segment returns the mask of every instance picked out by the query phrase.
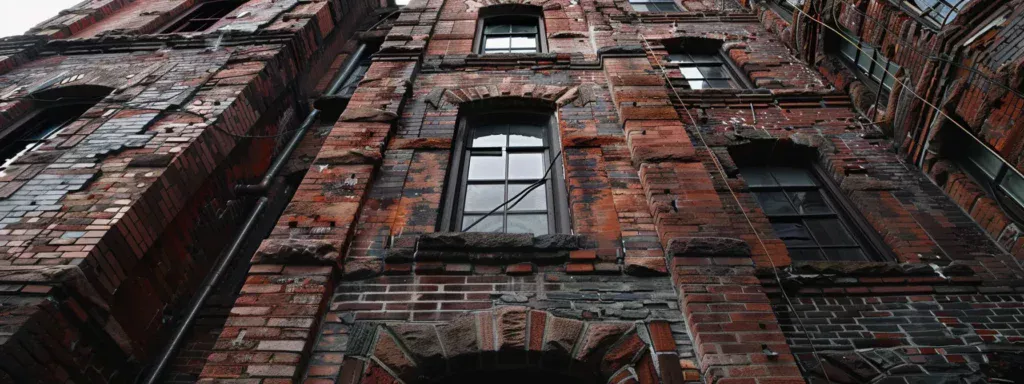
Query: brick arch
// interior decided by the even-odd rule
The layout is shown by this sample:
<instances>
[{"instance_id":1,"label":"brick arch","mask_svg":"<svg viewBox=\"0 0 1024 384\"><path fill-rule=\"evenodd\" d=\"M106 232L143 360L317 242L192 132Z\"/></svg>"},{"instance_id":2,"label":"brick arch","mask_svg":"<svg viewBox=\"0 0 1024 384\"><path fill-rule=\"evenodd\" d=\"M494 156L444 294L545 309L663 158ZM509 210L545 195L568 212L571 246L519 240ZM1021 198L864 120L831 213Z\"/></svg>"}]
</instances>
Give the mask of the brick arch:
<instances>
[{"instance_id":1,"label":"brick arch","mask_svg":"<svg viewBox=\"0 0 1024 384\"><path fill-rule=\"evenodd\" d=\"M527 83L523 84L505 84L469 87L446 90L444 94L445 101L454 106L465 106L486 101L493 101L497 102L504 101L515 102L516 100L538 102L546 104L553 108L572 102L579 97L579 87L575 86L540 85Z\"/></svg>"},{"instance_id":2,"label":"brick arch","mask_svg":"<svg viewBox=\"0 0 1024 384\"><path fill-rule=\"evenodd\" d=\"M666 322L594 322L558 317L548 312L523 307L510 306L484 311L468 313L443 324L417 323L365 323L354 326L350 333L349 349L339 383L347 384L388 382L431 383L459 374L485 371L518 369L548 372L577 378L591 383L682 383L683 376L670 328Z\"/></svg>"},{"instance_id":3,"label":"brick arch","mask_svg":"<svg viewBox=\"0 0 1024 384\"><path fill-rule=\"evenodd\" d=\"M514 5L527 5L531 6L542 7L549 2L553 3L557 3L557 0L477 0L468 2L470 5L470 10L481 10L492 7L500 7Z\"/></svg>"}]
</instances>

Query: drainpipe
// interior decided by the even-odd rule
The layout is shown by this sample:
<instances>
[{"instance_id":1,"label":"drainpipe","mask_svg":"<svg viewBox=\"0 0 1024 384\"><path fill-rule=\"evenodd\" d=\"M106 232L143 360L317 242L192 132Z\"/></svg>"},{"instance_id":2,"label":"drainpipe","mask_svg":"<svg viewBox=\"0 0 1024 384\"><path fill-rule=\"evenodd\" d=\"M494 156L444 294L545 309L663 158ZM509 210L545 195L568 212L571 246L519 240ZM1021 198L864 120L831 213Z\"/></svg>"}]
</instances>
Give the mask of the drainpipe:
<instances>
[{"instance_id":1,"label":"drainpipe","mask_svg":"<svg viewBox=\"0 0 1024 384\"><path fill-rule=\"evenodd\" d=\"M240 195L255 194L261 194L266 192L272 182L290 159L292 153L298 146L309 129L313 124L320 113L320 109L314 109L302 123L291 140L277 158L263 178L258 184L253 184L239 185L235 187L235 192ZM346 81L358 65L359 59L365 52L368 46L364 43L360 43L356 51L347 58L343 68L325 93L326 95L331 96L335 95Z\"/></svg>"},{"instance_id":2,"label":"drainpipe","mask_svg":"<svg viewBox=\"0 0 1024 384\"><path fill-rule=\"evenodd\" d=\"M246 239L257 223L258 219L269 204L269 199L265 196L261 196L249 215L244 225L235 235L227 252L218 260L213 272L203 282L188 308L186 314L161 352L157 361L142 383L149 384L156 384L182 344L205 303L228 269L238 252L242 249ZM235 189L237 194L265 194L269 188L272 180L276 178L320 113L319 109L314 109L303 122L285 148L278 156L259 184L237 185ZM356 51L347 58L345 63L325 94L335 95L355 69L361 56L365 53L367 46L361 42Z\"/></svg>"}]
</instances>

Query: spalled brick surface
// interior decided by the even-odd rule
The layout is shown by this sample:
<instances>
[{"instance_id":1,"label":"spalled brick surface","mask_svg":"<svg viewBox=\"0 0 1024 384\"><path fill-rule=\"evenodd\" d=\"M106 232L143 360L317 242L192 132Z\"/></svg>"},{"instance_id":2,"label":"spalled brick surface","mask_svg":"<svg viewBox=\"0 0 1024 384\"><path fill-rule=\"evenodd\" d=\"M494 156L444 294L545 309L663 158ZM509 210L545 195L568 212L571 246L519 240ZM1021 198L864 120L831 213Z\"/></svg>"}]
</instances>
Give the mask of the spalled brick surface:
<instances>
[{"instance_id":1,"label":"spalled brick surface","mask_svg":"<svg viewBox=\"0 0 1024 384\"><path fill-rule=\"evenodd\" d=\"M412 1L405 7L376 10L383 4L326 0L250 0L205 33L169 36L151 34L197 3L189 0L128 1L86 1L31 30L32 36L0 40L0 129L33 111L33 89L101 85L115 90L56 138L0 175L0 298L4 331L0 381L121 381L134 372L117 362L146 359L159 344L164 314L187 298L251 202L230 193L236 183L260 178L282 138L238 140L240 134L272 135L294 129L310 96L324 90L358 41L372 43L374 61L336 121L318 121L285 172L301 183L250 260L237 297L220 296L178 360L172 380L212 383L344 383L449 381L511 368L606 383L716 383L720 384L977 382L1020 377L1022 239L997 242L1014 224L991 197L951 161L939 135L957 121L1016 166L1021 160L1021 1L970 0L942 31L889 0L808 0L792 19L751 1L684 0L678 13L635 13L627 0ZM440 233L461 118L470 108L552 109L557 126L572 233L555 236ZM804 156L821 169L884 249L877 262L793 262L737 167L770 162L768 151ZM483 56L473 53L482 10L510 4L543 14L545 53ZM664 60L674 49L720 43L744 89L681 91L679 67ZM820 22L847 29L901 66L896 87L882 104L870 83L839 60L835 39ZM937 116L928 104L939 106L952 118Z\"/></svg>"},{"instance_id":2,"label":"spalled brick surface","mask_svg":"<svg viewBox=\"0 0 1024 384\"><path fill-rule=\"evenodd\" d=\"M369 4L320 1L311 3L250 1L239 9L241 17L227 17L219 27L230 27L232 36L211 39L217 32L187 36L146 35L196 3L191 1L86 1L31 30L28 36L7 38L0 42L0 129L9 129L54 96L76 97L82 90L106 87L111 94L36 150L9 166L0 180L0 250L0 285L5 303L2 361L24 363L2 367L1 382L130 382L162 345L167 331L255 200L234 194L235 184L258 180L307 109L306 102L337 53L355 31L353 27L335 28L338 22L358 20L369 11ZM216 337L225 320L233 292L220 292L199 323L168 380L194 382L213 344L210 332Z\"/></svg>"}]
</instances>

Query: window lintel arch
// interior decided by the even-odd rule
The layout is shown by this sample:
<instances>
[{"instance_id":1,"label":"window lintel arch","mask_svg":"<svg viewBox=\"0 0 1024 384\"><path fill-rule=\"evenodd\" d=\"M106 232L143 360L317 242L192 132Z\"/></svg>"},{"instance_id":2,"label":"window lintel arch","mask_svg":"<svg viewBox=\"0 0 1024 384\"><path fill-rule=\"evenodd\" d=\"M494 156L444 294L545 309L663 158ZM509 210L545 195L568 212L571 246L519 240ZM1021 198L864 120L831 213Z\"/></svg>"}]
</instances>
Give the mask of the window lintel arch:
<instances>
[{"instance_id":1,"label":"window lintel arch","mask_svg":"<svg viewBox=\"0 0 1024 384\"><path fill-rule=\"evenodd\" d=\"M561 150L561 142L555 115L557 111L553 102L545 99L517 97L498 97L477 100L460 104L458 124L453 142L453 152L447 179L444 203L439 230L446 231L529 233L536 235L571 232Z\"/></svg>"},{"instance_id":2,"label":"window lintel arch","mask_svg":"<svg viewBox=\"0 0 1024 384\"><path fill-rule=\"evenodd\" d=\"M499 4L482 7L478 11L478 19L474 45L474 52L481 54L507 53L518 54L543 53L547 51L546 32L542 7L529 4Z\"/></svg>"}]
</instances>

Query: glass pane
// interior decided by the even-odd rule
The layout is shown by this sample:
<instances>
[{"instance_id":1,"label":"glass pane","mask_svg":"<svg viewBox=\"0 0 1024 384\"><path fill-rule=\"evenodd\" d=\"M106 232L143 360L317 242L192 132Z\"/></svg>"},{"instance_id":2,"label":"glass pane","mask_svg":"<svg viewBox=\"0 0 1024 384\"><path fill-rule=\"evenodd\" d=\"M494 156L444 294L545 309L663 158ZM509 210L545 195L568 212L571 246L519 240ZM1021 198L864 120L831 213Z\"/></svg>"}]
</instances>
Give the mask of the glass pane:
<instances>
[{"instance_id":1,"label":"glass pane","mask_svg":"<svg viewBox=\"0 0 1024 384\"><path fill-rule=\"evenodd\" d=\"M544 157L542 153L511 153L509 156L509 180L526 179L541 179L545 170Z\"/></svg>"},{"instance_id":2,"label":"glass pane","mask_svg":"<svg viewBox=\"0 0 1024 384\"><path fill-rule=\"evenodd\" d=\"M470 163L468 175L468 180L500 180L505 178L505 168L504 155L493 156L481 155L472 155L470 159Z\"/></svg>"},{"instance_id":3,"label":"glass pane","mask_svg":"<svg viewBox=\"0 0 1024 384\"><path fill-rule=\"evenodd\" d=\"M527 214L525 215L509 215L507 219L508 221L508 228L507 233L531 233L535 235L548 234L548 221L547 215L541 214Z\"/></svg>"},{"instance_id":4,"label":"glass pane","mask_svg":"<svg viewBox=\"0 0 1024 384\"><path fill-rule=\"evenodd\" d=\"M701 81L697 80L699 81L688 81L689 88L695 90L704 89L705 87L705 81Z\"/></svg>"},{"instance_id":5,"label":"glass pane","mask_svg":"<svg viewBox=\"0 0 1024 384\"><path fill-rule=\"evenodd\" d=\"M875 65L872 70L871 77L876 81L881 82L884 76L886 76L886 71L885 73L886 65L885 60L879 56L879 57L874 58L883 65Z\"/></svg>"},{"instance_id":6,"label":"glass pane","mask_svg":"<svg viewBox=\"0 0 1024 384\"><path fill-rule=\"evenodd\" d=\"M635 11L640 12L648 12L649 10L647 5L641 4L631 4L631 5Z\"/></svg>"},{"instance_id":7,"label":"glass pane","mask_svg":"<svg viewBox=\"0 0 1024 384\"><path fill-rule=\"evenodd\" d=\"M839 248L837 249L826 249L825 253L830 261L866 261L867 257L860 248Z\"/></svg>"},{"instance_id":8,"label":"glass pane","mask_svg":"<svg viewBox=\"0 0 1024 384\"><path fill-rule=\"evenodd\" d=\"M484 32L486 34L506 34L511 32L511 25L505 24L492 24L486 26Z\"/></svg>"},{"instance_id":9,"label":"glass pane","mask_svg":"<svg viewBox=\"0 0 1024 384\"><path fill-rule=\"evenodd\" d=\"M537 25L533 24L523 24L519 25L511 25L511 33L537 33L538 31Z\"/></svg>"},{"instance_id":10,"label":"glass pane","mask_svg":"<svg viewBox=\"0 0 1024 384\"><path fill-rule=\"evenodd\" d=\"M487 37L485 44L485 49L489 50L498 49L508 49L510 46L510 37Z\"/></svg>"},{"instance_id":11,"label":"glass pane","mask_svg":"<svg viewBox=\"0 0 1024 384\"><path fill-rule=\"evenodd\" d=\"M700 66L699 69L705 78L729 78L729 76L722 66Z\"/></svg>"},{"instance_id":12,"label":"glass pane","mask_svg":"<svg viewBox=\"0 0 1024 384\"><path fill-rule=\"evenodd\" d=\"M859 58L857 65L861 68L864 73L869 73L873 63L871 59L874 55L874 50L873 48L862 45L861 48L863 52Z\"/></svg>"},{"instance_id":13,"label":"glass pane","mask_svg":"<svg viewBox=\"0 0 1024 384\"><path fill-rule=\"evenodd\" d=\"M662 2L660 3L652 4L656 7L658 11L663 12L678 12L679 10L674 3L666 2Z\"/></svg>"},{"instance_id":14,"label":"glass pane","mask_svg":"<svg viewBox=\"0 0 1024 384\"><path fill-rule=\"evenodd\" d=\"M791 259L798 261L820 261L825 259L822 254L818 249L788 249Z\"/></svg>"},{"instance_id":15,"label":"glass pane","mask_svg":"<svg viewBox=\"0 0 1024 384\"><path fill-rule=\"evenodd\" d=\"M506 143L506 138L507 126L503 125L494 125L490 126L482 126L473 129L473 137L471 146L476 148L487 147L505 147Z\"/></svg>"},{"instance_id":16,"label":"glass pane","mask_svg":"<svg viewBox=\"0 0 1024 384\"><path fill-rule=\"evenodd\" d=\"M520 202L510 209L512 211L529 211L546 210L547 206L546 185L541 185L525 195ZM532 184L509 184L509 199L516 195L531 185ZM510 208L513 204L509 204Z\"/></svg>"},{"instance_id":17,"label":"glass pane","mask_svg":"<svg viewBox=\"0 0 1024 384\"><path fill-rule=\"evenodd\" d=\"M825 201L819 191L807 191L795 192L789 191L787 193L792 204L798 214L806 215L813 214L825 214L832 213L832 211Z\"/></svg>"},{"instance_id":18,"label":"glass pane","mask_svg":"<svg viewBox=\"0 0 1024 384\"><path fill-rule=\"evenodd\" d=\"M692 67L683 67L679 70L686 79L702 79L704 77L698 68Z\"/></svg>"},{"instance_id":19,"label":"glass pane","mask_svg":"<svg viewBox=\"0 0 1024 384\"><path fill-rule=\"evenodd\" d=\"M768 168L764 167L745 167L741 169L741 175L743 178L751 188L764 187L773 187L778 185L775 180L771 175Z\"/></svg>"},{"instance_id":20,"label":"glass pane","mask_svg":"<svg viewBox=\"0 0 1024 384\"><path fill-rule=\"evenodd\" d=\"M759 204L767 216L794 214L796 212L789 202L789 200L784 192L754 192Z\"/></svg>"},{"instance_id":21,"label":"glass pane","mask_svg":"<svg viewBox=\"0 0 1024 384\"><path fill-rule=\"evenodd\" d=\"M532 37L511 37L511 47L515 49L521 49L534 48L535 50L536 44L536 38Z\"/></svg>"},{"instance_id":22,"label":"glass pane","mask_svg":"<svg viewBox=\"0 0 1024 384\"><path fill-rule=\"evenodd\" d=\"M468 212L489 212L505 201L505 187L501 184L475 184L467 186L465 201L464 210ZM499 215L501 210L497 211Z\"/></svg>"},{"instance_id":23,"label":"glass pane","mask_svg":"<svg viewBox=\"0 0 1024 384\"><path fill-rule=\"evenodd\" d=\"M544 145L543 137L545 129L543 127L533 126L513 126L510 128L509 145L511 147L539 147Z\"/></svg>"},{"instance_id":24,"label":"glass pane","mask_svg":"<svg viewBox=\"0 0 1024 384\"><path fill-rule=\"evenodd\" d=\"M684 54L671 54L667 56L667 60L672 63L687 63L691 62L691 60L688 55Z\"/></svg>"},{"instance_id":25,"label":"glass pane","mask_svg":"<svg viewBox=\"0 0 1024 384\"><path fill-rule=\"evenodd\" d=\"M993 179L1003 165L1002 161L979 143L975 142L973 139L969 141L967 152L968 159L989 176L990 179Z\"/></svg>"},{"instance_id":26,"label":"glass pane","mask_svg":"<svg viewBox=\"0 0 1024 384\"><path fill-rule=\"evenodd\" d=\"M814 236L818 243L823 246L838 245L856 245L855 241L838 219L832 218L827 219L805 219L806 225Z\"/></svg>"},{"instance_id":27,"label":"glass pane","mask_svg":"<svg viewBox=\"0 0 1024 384\"><path fill-rule=\"evenodd\" d=\"M797 246L816 246L816 244L805 227L801 223L783 222L772 222L772 226L776 234L788 247Z\"/></svg>"},{"instance_id":28,"label":"glass pane","mask_svg":"<svg viewBox=\"0 0 1024 384\"><path fill-rule=\"evenodd\" d=\"M719 89L730 89L735 87L731 81L727 80L709 80L707 82L710 88Z\"/></svg>"},{"instance_id":29,"label":"glass pane","mask_svg":"<svg viewBox=\"0 0 1024 384\"><path fill-rule=\"evenodd\" d=\"M1001 183L1003 191L1005 192L1019 204L1024 206L1024 179L1022 179L1020 175L1012 171L1008 170Z\"/></svg>"},{"instance_id":30,"label":"glass pane","mask_svg":"<svg viewBox=\"0 0 1024 384\"><path fill-rule=\"evenodd\" d=\"M472 228L468 228L475 222L480 219L484 215L464 215L462 230L468 232L479 232L498 233L503 232L502 215L501 213L496 213L475 224Z\"/></svg>"},{"instance_id":31,"label":"glass pane","mask_svg":"<svg viewBox=\"0 0 1024 384\"><path fill-rule=\"evenodd\" d=\"M771 169L773 174L780 185L784 187L813 187L818 185L808 170L800 168L788 167L772 167Z\"/></svg>"},{"instance_id":32,"label":"glass pane","mask_svg":"<svg viewBox=\"0 0 1024 384\"><path fill-rule=\"evenodd\" d=\"M840 43L841 53L847 58L851 61L855 61L857 57L858 51L856 45L852 44L845 40L841 39Z\"/></svg>"},{"instance_id":33,"label":"glass pane","mask_svg":"<svg viewBox=\"0 0 1024 384\"><path fill-rule=\"evenodd\" d=\"M721 62L720 56L717 54L691 54L690 56L694 62L703 63L716 63Z\"/></svg>"}]
</instances>

